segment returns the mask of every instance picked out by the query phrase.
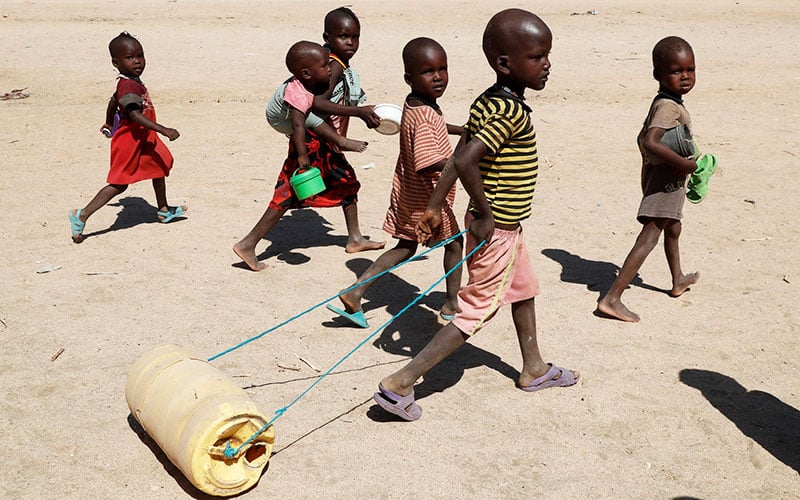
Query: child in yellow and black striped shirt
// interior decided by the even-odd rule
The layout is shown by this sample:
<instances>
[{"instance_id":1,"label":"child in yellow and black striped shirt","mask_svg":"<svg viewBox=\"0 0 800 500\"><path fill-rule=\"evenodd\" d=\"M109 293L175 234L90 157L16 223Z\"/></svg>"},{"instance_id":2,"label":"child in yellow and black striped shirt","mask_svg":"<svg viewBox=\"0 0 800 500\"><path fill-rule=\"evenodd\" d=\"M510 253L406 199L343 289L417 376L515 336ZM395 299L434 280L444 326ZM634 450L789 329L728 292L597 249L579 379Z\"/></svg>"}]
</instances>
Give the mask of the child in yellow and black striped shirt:
<instances>
[{"instance_id":1,"label":"child in yellow and black striped shirt","mask_svg":"<svg viewBox=\"0 0 800 500\"><path fill-rule=\"evenodd\" d=\"M538 168L535 132L524 99L525 89L541 90L545 87L550 70L549 54L552 44L552 35L548 27L538 16L520 9L508 9L498 13L489 21L483 36L484 54L497 76L496 83L473 102L464 135L455 152L453 166L471 199L465 222L469 229L465 251L472 256L466 261L470 280L458 292L458 310L453 321L438 331L432 340L404 367L382 380L373 398L381 407L405 420L417 420L423 411L414 399L414 385L418 379L461 346L490 320L502 305L510 304L524 364L516 383L520 389L531 392L550 387L575 385L579 377L579 373L544 362L539 352L536 334L534 298L540 292L535 272L529 261L520 222L529 217ZM453 176L446 166L427 209L418 224L418 239L425 242L440 223L438 212Z\"/></svg>"}]
</instances>

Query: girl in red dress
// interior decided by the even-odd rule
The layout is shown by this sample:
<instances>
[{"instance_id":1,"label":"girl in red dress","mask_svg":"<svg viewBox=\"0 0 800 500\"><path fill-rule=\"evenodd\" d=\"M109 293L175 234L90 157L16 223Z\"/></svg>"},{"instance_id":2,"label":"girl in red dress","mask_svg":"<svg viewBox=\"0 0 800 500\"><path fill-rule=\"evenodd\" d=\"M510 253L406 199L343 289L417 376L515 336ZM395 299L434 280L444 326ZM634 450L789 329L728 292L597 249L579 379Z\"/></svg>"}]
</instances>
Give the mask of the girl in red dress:
<instances>
[{"instance_id":1,"label":"girl in red dress","mask_svg":"<svg viewBox=\"0 0 800 500\"><path fill-rule=\"evenodd\" d=\"M89 217L113 198L126 190L129 184L151 178L156 197L158 209L157 216L159 221L165 223L185 214L187 206L169 206L166 197L165 179L173 165L173 156L157 134L165 135L172 142L180 136L178 130L163 126L156 122L156 114L148 93L140 78L146 64L142 46L138 40L125 31L108 43L113 65L120 72L116 91L112 99L116 104L120 124L114 131L109 123L104 124L100 131L111 136L110 170L107 179L107 183L83 209L75 209L69 213L73 242L78 243L84 240L83 230Z\"/></svg>"}]
</instances>

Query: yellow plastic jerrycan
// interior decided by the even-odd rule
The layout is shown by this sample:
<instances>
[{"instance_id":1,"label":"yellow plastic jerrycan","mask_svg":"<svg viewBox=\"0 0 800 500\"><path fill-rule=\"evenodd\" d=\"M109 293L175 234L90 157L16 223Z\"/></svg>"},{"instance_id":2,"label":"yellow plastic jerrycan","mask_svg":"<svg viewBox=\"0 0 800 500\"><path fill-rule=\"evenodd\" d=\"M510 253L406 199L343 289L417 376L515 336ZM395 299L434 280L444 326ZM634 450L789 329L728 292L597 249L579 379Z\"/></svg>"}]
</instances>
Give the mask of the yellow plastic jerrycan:
<instances>
[{"instance_id":1,"label":"yellow plastic jerrycan","mask_svg":"<svg viewBox=\"0 0 800 500\"><path fill-rule=\"evenodd\" d=\"M129 371L125 388L127 402L132 414L168 457L195 487L206 493L217 496L231 496L247 490L257 483L270 457L274 439L274 427L270 427L240 451L236 457L226 459L224 451L228 442L232 448L237 448L266 424L269 420L244 391L202 358L191 355L177 346L169 345L154 349L140 358Z\"/></svg>"}]
</instances>

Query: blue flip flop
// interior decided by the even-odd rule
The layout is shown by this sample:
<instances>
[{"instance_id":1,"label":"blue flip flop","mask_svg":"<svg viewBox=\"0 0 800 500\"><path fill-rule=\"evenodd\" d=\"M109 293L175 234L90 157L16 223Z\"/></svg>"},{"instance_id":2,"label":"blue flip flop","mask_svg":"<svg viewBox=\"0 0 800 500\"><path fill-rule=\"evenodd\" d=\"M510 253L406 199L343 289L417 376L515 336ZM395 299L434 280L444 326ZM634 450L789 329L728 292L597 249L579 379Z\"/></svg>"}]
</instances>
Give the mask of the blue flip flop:
<instances>
[{"instance_id":1,"label":"blue flip flop","mask_svg":"<svg viewBox=\"0 0 800 500\"><path fill-rule=\"evenodd\" d=\"M185 215L186 211L180 206L174 207L168 207L168 211L158 211L157 215L163 218L158 220L162 223L167 223L178 217Z\"/></svg>"},{"instance_id":2,"label":"blue flip flop","mask_svg":"<svg viewBox=\"0 0 800 500\"><path fill-rule=\"evenodd\" d=\"M439 314L440 318L445 321L451 321L455 318L455 314L447 314L440 311Z\"/></svg>"},{"instance_id":3,"label":"blue flip flop","mask_svg":"<svg viewBox=\"0 0 800 500\"><path fill-rule=\"evenodd\" d=\"M80 243L82 240L82 233L85 227L85 222L80 220L81 209L76 209L74 216L71 210L68 214L71 226L72 238L75 243Z\"/></svg>"},{"instance_id":4,"label":"blue flip flop","mask_svg":"<svg viewBox=\"0 0 800 500\"><path fill-rule=\"evenodd\" d=\"M326 304L326 308L335 313L348 320L357 326L361 328L368 328L369 326L362 310L357 311L353 313L348 312L331 304Z\"/></svg>"}]
</instances>

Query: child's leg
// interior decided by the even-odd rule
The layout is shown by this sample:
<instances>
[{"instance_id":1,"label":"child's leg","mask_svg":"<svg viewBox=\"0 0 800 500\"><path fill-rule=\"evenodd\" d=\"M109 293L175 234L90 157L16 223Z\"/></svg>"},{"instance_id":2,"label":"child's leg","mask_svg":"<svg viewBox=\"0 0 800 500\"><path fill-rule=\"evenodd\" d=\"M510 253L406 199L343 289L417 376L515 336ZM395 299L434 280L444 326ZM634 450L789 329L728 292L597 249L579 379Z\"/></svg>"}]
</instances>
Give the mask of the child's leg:
<instances>
[{"instance_id":1,"label":"child's leg","mask_svg":"<svg viewBox=\"0 0 800 500\"><path fill-rule=\"evenodd\" d=\"M459 266L459 268L454 270L446 279L446 300L441 309L441 314L449 316L454 314L458 311L457 300L458 291L461 285L462 272L463 266ZM462 258L463 252L463 238L460 237L445 245L443 265L444 264L445 273L457 265Z\"/></svg>"},{"instance_id":2,"label":"child's leg","mask_svg":"<svg viewBox=\"0 0 800 500\"><path fill-rule=\"evenodd\" d=\"M416 253L417 247L417 243L411 240L399 239L395 247L383 253L363 274L358 277L358 282L363 282L404 261L410 258ZM377 280L372 280L339 296L347 312L353 313L361 310L361 301L368 288Z\"/></svg>"},{"instance_id":3,"label":"child's leg","mask_svg":"<svg viewBox=\"0 0 800 500\"><path fill-rule=\"evenodd\" d=\"M512 315L523 359L523 366L518 381L519 388L528 388L536 379L541 377L549 371L550 367L542 358L539 350L536 329L535 306L535 300L533 298L512 304ZM572 379L576 380L580 377L578 372L572 371ZM551 381L557 380L565 374L559 373Z\"/></svg>"},{"instance_id":4,"label":"child's leg","mask_svg":"<svg viewBox=\"0 0 800 500\"><path fill-rule=\"evenodd\" d=\"M84 208L79 210L72 210L70 219L76 218L84 225L89 217L112 199L126 190L129 185L108 184L102 188ZM78 235L73 232L72 238L75 243L83 242L82 227L80 227Z\"/></svg>"},{"instance_id":5,"label":"child's leg","mask_svg":"<svg viewBox=\"0 0 800 500\"><path fill-rule=\"evenodd\" d=\"M169 209L166 195L165 178L163 177L161 178L156 178L152 179L152 183L156 198L158 210L161 211L165 211Z\"/></svg>"},{"instance_id":6,"label":"child's leg","mask_svg":"<svg viewBox=\"0 0 800 500\"><path fill-rule=\"evenodd\" d=\"M108 184L101 189L86 206L82 209L79 217L81 221L85 223L91 215L97 211L100 208L108 203L109 201L123 192L129 187L127 185Z\"/></svg>"},{"instance_id":7,"label":"child's leg","mask_svg":"<svg viewBox=\"0 0 800 500\"><path fill-rule=\"evenodd\" d=\"M393 374L384 378L380 383L384 388L402 396L406 396L410 394L416 381L437 364L454 352L466 342L467 336L450 322L438 331L428 344L405 366Z\"/></svg>"},{"instance_id":8,"label":"child's leg","mask_svg":"<svg viewBox=\"0 0 800 500\"><path fill-rule=\"evenodd\" d=\"M255 250L257 244L275 225L280 219L286 210L279 210L269 207L248 234L244 238L234 245L233 250L253 271L259 271L264 269L266 265L259 262Z\"/></svg>"},{"instance_id":9,"label":"child's leg","mask_svg":"<svg viewBox=\"0 0 800 500\"><path fill-rule=\"evenodd\" d=\"M367 250L374 250L384 248L386 242L380 241L372 241L366 238L361 234L359 224L357 207L357 203L351 203L343 207L344 214L348 235L348 240L345 249L346 253L354 253Z\"/></svg>"},{"instance_id":10,"label":"child's leg","mask_svg":"<svg viewBox=\"0 0 800 500\"><path fill-rule=\"evenodd\" d=\"M322 124L315 127L313 129L316 134L336 145L342 151L363 152L368 147L368 142L350 139L339 134L327 123L323 122Z\"/></svg>"},{"instance_id":11,"label":"child's leg","mask_svg":"<svg viewBox=\"0 0 800 500\"><path fill-rule=\"evenodd\" d=\"M152 183L157 202L158 212L165 213L170 212L171 208L168 204L167 199L166 192L165 177L157 178L152 179ZM182 204L180 207L181 212L188 210L188 206ZM166 216L159 214L158 216L159 220L164 220Z\"/></svg>"},{"instance_id":12,"label":"child's leg","mask_svg":"<svg viewBox=\"0 0 800 500\"><path fill-rule=\"evenodd\" d=\"M621 295L636 275L646 258L656 245L666 221L662 219L651 219L645 223L633 247L626 258L616 278L608 292L598 303L598 310L607 315L627 322L639 322L639 316L628 309L621 301Z\"/></svg>"},{"instance_id":13,"label":"child's leg","mask_svg":"<svg viewBox=\"0 0 800 500\"><path fill-rule=\"evenodd\" d=\"M684 276L681 268L679 246L679 237L681 233L682 225L679 220L670 220L666 225L664 231L665 235L664 248L672 278L672 289L670 293L673 297L677 297L684 293L688 288L699 280L699 273L695 272Z\"/></svg>"}]
</instances>

